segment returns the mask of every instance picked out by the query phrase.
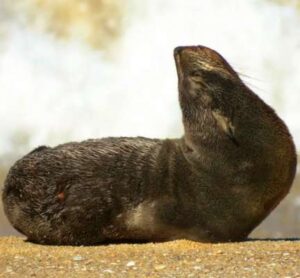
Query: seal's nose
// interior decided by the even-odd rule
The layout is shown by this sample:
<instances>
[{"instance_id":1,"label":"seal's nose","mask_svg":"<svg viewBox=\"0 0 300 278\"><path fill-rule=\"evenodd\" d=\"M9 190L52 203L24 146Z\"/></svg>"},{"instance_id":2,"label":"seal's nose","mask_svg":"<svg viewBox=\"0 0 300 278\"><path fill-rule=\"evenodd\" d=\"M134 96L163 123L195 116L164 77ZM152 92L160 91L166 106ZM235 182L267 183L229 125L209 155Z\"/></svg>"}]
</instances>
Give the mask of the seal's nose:
<instances>
[{"instance_id":1,"label":"seal's nose","mask_svg":"<svg viewBox=\"0 0 300 278\"><path fill-rule=\"evenodd\" d=\"M192 52L196 52L201 51L206 49L206 47L199 45L197 46L179 46L174 49L174 56L177 56L182 54L183 50L185 50L189 53Z\"/></svg>"},{"instance_id":2,"label":"seal's nose","mask_svg":"<svg viewBox=\"0 0 300 278\"><path fill-rule=\"evenodd\" d=\"M180 53L185 47L179 46L175 48L174 51L174 55L179 55Z\"/></svg>"}]
</instances>

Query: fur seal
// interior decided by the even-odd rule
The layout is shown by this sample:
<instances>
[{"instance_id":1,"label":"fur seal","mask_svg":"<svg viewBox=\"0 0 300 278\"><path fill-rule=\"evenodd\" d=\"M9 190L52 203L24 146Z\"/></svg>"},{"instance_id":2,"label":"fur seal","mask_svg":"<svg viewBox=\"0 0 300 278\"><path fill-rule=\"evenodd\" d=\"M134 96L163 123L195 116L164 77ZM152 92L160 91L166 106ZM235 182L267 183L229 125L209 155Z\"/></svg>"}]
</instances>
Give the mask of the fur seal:
<instances>
[{"instance_id":1,"label":"fur seal","mask_svg":"<svg viewBox=\"0 0 300 278\"><path fill-rule=\"evenodd\" d=\"M285 125L275 112L247 87L223 57L214 50L201 46L175 47L174 54L178 76L179 97L185 133L181 139L150 139L141 137L133 138L107 138L68 143L52 147L41 146L19 160L11 167L5 182L3 196L4 209L11 224L31 241L44 244L67 245L86 245L116 241L164 241L182 238L205 242L242 241L278 204L288 192L295 176L296 162L295 148L290 133Z\"/></svg>"}]
</instances>

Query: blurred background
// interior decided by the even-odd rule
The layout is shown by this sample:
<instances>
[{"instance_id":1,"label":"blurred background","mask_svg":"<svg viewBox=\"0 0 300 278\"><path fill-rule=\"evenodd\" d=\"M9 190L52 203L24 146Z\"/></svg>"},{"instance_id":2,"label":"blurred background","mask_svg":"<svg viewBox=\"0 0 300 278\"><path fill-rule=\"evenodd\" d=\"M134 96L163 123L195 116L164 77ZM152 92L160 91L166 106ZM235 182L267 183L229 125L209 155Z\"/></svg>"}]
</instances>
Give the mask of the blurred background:
<instances>
[{"instance_id":1,"label":"blurred background","mask_svg":"<svg viewBox=\"0 0 300 278\"><path fill-rule=\"evenodd\" d=\"M288 125L299 150L300 142L300 2L296 0L249 0L245 1L231 0L184 0L24 0L20 1L0 0L0 188L8 170L15 161L35 147L46 144L52 146L63 142L108 136L180 137L183 131L177 95L177 80L172 53L175 46L200 44L208 46L220 52L238 72L243 73L242 78L259 96L272 106ZM271 215L252 233L252 237L300 237L300 177L298 172L294 185L289 195ZM0 235L18 234L5 219L1 203L0 216Z\"/></svg>"}]
</instances>

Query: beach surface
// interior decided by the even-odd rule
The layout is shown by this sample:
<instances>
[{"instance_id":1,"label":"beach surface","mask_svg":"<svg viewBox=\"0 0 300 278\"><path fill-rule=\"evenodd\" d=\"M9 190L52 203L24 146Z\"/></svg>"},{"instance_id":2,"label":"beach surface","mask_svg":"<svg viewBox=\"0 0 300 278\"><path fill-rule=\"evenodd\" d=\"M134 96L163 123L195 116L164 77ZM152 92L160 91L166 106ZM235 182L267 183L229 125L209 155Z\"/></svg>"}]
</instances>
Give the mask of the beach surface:
<instances>
[{"instance_id":1,"label":"beach surface","mask_svg":"<svg viewBox=\"0 0 300 278\"><path fill-rule=\"evenodd\" d=\"M83 247L59 246L46 246L30 243L19 237L0 237L0 277L224 277L300 277L300 240L250 240L246 242L238 243L214 244L200 243L183 240L161 243L131 244L117 244Z\"/></svg>"}]
</instances>

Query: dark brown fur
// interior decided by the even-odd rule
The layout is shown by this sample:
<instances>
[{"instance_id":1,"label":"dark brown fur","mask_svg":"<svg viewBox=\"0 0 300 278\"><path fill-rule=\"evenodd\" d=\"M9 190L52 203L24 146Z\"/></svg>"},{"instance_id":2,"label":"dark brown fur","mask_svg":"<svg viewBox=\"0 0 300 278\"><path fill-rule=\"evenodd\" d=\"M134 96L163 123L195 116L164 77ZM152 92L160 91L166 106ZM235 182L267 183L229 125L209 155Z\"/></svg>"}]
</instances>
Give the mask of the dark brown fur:
<instances>
[{"instance_id":1,"label":"dark brown fur","mask_svg":"<svg viewBox=\"0 0 300 278\"><path fill-rule=\"evenodd\" d=\"M143 137L131 138L107 138L60 145L56 147L39 147L18 161L10 170L5 183L3 201L6 214L13 226L31 240L39 243L83 245L119 240L136 240L157 241L181 238L212 242L243 240L261 222L289 191L295 174L296 160L294 144L286 127L272 109L268 106L245 85L223 57L208 47L177 47L174 52L179 80L179 98L182 111L185 134L182 139L168 140L148 139Z\"/></svg>"}]
</instances>

